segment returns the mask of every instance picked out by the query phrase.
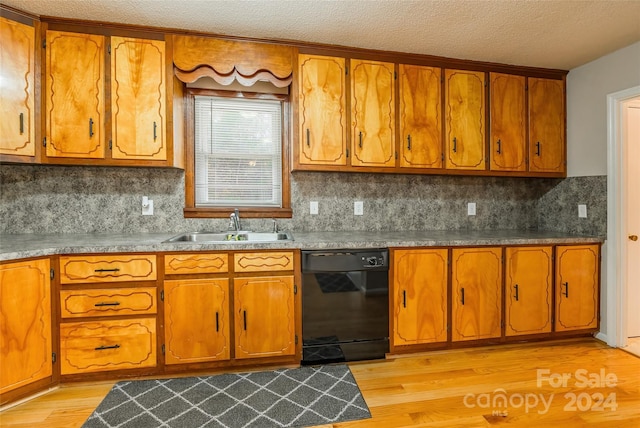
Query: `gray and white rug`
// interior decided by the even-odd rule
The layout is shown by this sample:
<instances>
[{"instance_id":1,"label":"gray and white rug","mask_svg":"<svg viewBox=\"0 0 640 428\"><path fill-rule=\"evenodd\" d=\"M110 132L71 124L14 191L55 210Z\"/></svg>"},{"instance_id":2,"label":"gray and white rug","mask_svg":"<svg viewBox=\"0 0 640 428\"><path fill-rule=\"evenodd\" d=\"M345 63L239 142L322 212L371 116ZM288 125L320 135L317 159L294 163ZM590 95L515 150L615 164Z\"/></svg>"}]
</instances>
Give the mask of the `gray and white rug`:
<instances>
[{"instance_id":1,"label":"gray and white rug","mask_svg":"<svg viewBox=\"0 0 640 428\"><path fill-rule=\"evenodd\" d=\"M234 428L303 427L368 418L372 416L347 365L327 365L318 367L304 367L292 369L211 376L118 382L84 424L82 428L153 428L160 427L183 428L206 428L221 427Z\"/></svg>"}]
</instances>

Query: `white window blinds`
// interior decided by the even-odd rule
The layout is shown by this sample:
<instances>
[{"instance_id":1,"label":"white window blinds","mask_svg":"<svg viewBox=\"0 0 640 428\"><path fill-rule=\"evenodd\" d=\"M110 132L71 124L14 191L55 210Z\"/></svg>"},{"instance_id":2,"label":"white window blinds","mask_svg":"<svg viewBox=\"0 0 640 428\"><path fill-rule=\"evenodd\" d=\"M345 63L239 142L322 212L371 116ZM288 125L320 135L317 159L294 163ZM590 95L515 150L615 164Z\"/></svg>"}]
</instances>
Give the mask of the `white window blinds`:
<instances>
[{"instance_id":1,"label":"white window blinds","mask_svg":"<svg viewBox=\"0 0 640 428\"><path fill-rule=\"evenodd\" d=\"M234 207L238 206L263 207L282 207L282 131L282 101L202 96L195 96L195 192L197 207Z\"/></svg>"}]
</instances>

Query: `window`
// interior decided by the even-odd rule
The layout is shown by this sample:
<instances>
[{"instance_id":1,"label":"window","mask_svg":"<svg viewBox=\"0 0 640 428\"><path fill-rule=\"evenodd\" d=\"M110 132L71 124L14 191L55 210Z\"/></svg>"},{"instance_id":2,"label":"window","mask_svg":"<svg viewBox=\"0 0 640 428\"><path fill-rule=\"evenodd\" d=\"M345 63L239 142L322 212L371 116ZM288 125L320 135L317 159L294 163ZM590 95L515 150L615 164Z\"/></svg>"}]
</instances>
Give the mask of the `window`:
<instances>
[{"instance_id":1,"label":"window","mask_svg":"<svg viewBox=\"0 0 640 428\"><path fill-rule=\"evenodd\" d=\"M244 216L255 217L290 217L288 168L284 160L285 141L288 134L284 125L288 108L286 97L277 95L226 93L198 90L192 94L193 119L188 122L193 124L193 141L187 145L194 155L186 157L192 164L187 166L186 200L185 217L220 217L228 215L230 209L239 208Z\"/></svg>"}]
</instances>

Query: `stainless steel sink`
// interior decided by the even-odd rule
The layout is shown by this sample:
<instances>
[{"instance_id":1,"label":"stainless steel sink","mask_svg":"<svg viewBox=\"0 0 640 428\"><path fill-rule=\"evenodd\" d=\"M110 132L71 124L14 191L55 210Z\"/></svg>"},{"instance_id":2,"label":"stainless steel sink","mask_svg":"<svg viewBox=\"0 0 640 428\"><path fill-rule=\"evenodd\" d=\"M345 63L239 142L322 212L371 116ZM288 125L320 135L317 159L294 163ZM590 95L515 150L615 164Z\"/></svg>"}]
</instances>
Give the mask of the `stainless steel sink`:
<instances>
[{"instance_id":1,"label":"stainless steel sink","mask_svg":"<svg viewBox=\"0 0 640 428\"><path fill-rule=\"evenodd\" d=\"M265 242L294 241L292 234L288 232L248 232L243 231L239 232L189 232L178 235L163 242L168 243L235 243Z\"/></svg>"}]
</instances>

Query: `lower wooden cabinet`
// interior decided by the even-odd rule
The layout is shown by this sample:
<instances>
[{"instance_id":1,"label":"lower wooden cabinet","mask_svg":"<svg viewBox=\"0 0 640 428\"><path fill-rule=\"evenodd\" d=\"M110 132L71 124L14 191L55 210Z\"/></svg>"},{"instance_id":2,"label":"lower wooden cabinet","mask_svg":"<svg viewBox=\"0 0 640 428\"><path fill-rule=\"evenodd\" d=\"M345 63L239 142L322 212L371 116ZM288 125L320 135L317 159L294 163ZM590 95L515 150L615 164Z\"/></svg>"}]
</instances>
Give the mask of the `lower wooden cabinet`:
<instances>
[{"instance_id":1,"label":"lower wooden cabinet","mask_svg":"<svg viewBox=\"0 0 640 428\"><path fill-rule=\"evenodd\" d=\"M4 394L52 376L52 326L50 272L50 263L48 259L42 259L0 264L0 405L6 402Z\"/></svg>"},{"instance_id":2,"label":"lower wooden cabinet","mask_svg":"<svg viewBox=\"0 0 640 428\"><path fill-rule=\"evenodd\" d=\"M502 314L501 307L502 273L502 248L494 247L483 247L481 248L456 248L452 250L452 341L462 341L495 338L501 337L501 326Z\"/></svg>"},{"instance_id":3,"label":"lower wooden cabinet","mask_svg":"<svg viewBox=\"0 0 640 428\"><path fill-rule=\"evenodd\" d=\"M132 319L62 323L60 327L60 362L62 375L128 369L155 367L157 363L156 321L154 317Z\"/></svg>"},{"instance_id":4,"label":"lower wooden cabinet","mask_svg":"<svg viewBox=\"0 0 640 428\"><path fill-rule=\"evenodd\" d=\"M510 336L547 333L552 331L552 318L551 314L553 293L553 274L552 247L507 247L505 262L505 335Z\"/></svg>"},{"instance_id":5,"label":"lower wooden cabinet","mask_svg":"<svg viewBox=\"0 0 640 428\"><path fill-rule=\"evenodd\" d=\"M448 269L448 249L408 249L393 251L393 280L391 285L393 317L391 321L392 341L392 347L397 346L441 342L447 342L447 291Z\"/></svg>"},{"instance_id":6,"label":"lower wooden cabinet","mask_svg":"<svg viewBox=\"0 0 640 428\"><path fill-rule=\"evenodd\" d=\"M264 277L243 277L234 279L234 301L235 359L291 355L295 354L294 276L266 276Z\"/></svg>"},{"instance_id":7,"label":"lower wooden cabinet","mask_svg":"<svg viewBox=\"0 0 640 428\"><path fill-rule=\"evenodd\" d=\"M555 331L559 332L577 330L595 330L599 324L599 245L584 245L582 246L557 246L556 251L556 287L555 292L556 302L555 306L556 316Z\"/></svg>"},{"instance_id":8,"label":"lower wooden cabinet","mask_svg":"<svg viewBox=\"0 0 640 428\"><path fill-rule=\"evenodd\" d=\"M165 328L164 332L165 348L165 364L195 363L213 361L226 360L230 359L229 296L229 278L195 279L165 280L164 285L164 310Z\"/></svg>"}]
</instances>

